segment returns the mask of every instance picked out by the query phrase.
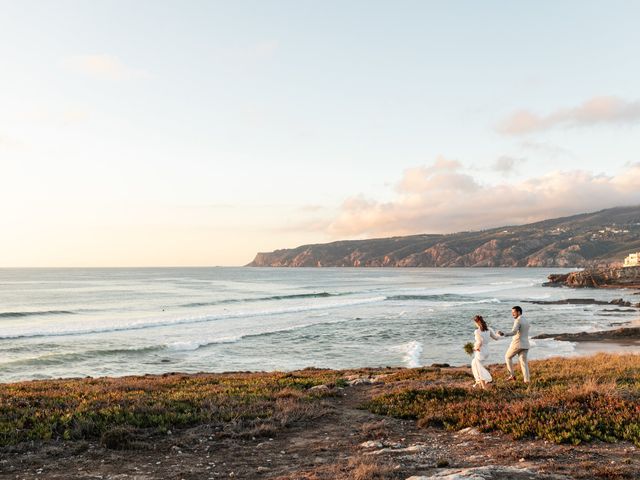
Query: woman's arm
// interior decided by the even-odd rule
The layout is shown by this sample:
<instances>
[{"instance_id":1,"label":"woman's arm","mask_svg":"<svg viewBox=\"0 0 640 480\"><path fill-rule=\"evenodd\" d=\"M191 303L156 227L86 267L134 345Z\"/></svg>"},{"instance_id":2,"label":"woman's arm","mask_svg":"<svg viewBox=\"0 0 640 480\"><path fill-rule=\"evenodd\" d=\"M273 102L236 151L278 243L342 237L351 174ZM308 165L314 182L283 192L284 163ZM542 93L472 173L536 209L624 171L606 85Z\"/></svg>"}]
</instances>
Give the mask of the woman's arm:
<instances>
[{"instance_id":1,"label":"woman's arm","mask_svg":"<svg viewBox=\"0 0 640 480\"><path fill-rule=\"evenodd\" d=\"M479 330L477 328L474 333L475 338L474 349L476 351L480 351L482 344L482 337Z\"/></svg>"}]
</instances>

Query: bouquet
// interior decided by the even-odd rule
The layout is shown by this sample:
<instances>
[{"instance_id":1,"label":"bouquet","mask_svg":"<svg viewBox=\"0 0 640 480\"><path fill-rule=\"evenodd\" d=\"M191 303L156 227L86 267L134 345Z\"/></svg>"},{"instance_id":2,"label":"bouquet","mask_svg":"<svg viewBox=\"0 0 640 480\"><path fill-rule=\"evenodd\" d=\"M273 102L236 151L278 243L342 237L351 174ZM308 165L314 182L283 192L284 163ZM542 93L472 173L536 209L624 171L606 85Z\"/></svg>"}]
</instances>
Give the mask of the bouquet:
<instances>
[{"instance_id":1,"label":"bouquet","mask_svg":"<svg viewBox=\"0 0 640 480\"><path fill-rule=\"evenodd\" d=\"M474 344L471 342L469 342L465 344L463 348L466 353L471 356L474 352Z\"/></svg>"}]
</instances>

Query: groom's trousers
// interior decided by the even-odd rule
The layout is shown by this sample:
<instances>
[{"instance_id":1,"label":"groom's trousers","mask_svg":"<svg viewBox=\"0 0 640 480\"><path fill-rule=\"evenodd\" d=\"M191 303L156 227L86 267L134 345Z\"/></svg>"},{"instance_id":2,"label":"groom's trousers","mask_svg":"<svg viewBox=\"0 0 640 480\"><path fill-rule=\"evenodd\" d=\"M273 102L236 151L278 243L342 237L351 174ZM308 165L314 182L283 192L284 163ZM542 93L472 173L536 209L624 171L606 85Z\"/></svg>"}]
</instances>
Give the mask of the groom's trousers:
<instances>
[{"instance_id":1,"label":"groom's trousers","mask_svg":"<svg viewBox=\"0 0 640 480\"><path fill-rule=\"evenodd\" d=\"M514 348L510 347L505 356L506 365L510 375L514 377L514 373L512 359L518 354L520 366L522 371L524 383L530 381L528 362L527 355L528 357L528 349Z\"/></svg>"}]
</instances>

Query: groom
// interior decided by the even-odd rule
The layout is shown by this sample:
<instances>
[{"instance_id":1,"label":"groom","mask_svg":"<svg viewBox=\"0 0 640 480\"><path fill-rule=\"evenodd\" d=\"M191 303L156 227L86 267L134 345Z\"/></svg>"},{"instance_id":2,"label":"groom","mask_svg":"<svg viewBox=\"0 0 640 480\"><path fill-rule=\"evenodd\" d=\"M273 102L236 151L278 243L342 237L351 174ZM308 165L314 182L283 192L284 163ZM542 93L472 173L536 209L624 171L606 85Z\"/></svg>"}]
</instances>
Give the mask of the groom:
<instances>
[{"instance_id":1,"label":"groom","mask_svg":"<svg viewBox=\"0 0 640 480\"><path fill-rule=\"evenodd\" d=\"M513 337L510 345L505 355L505 359L509 375L509 380L515 380L515 377L512 362L513 357L518 355L519 361L523 376L523 382L528 383L530 379L528 366L529 334L530 322L522 316L522 309L519 305L512 308L512 315L514 319L514 323L511 332L506 333L499 331L498 334L507 337Z\"/></svg>"}]
</instances>

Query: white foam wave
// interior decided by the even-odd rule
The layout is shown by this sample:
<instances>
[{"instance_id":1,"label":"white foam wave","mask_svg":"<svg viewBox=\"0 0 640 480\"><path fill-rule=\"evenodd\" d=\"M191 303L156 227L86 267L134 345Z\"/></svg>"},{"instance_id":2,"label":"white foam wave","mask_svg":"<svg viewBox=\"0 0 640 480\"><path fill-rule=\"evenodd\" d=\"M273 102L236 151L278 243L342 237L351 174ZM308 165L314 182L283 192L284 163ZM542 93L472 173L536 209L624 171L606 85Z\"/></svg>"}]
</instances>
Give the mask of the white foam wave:
<instances>
[{"instance_id":1,"label":"white foam wave","mask_svg":"<svg viewBox=\"0 0 640 480\"><path fill-rule=\"evenodd\" d=\"M423 344L418 341L413 340L403 344L395 347L394 349L402 352L403 354L402 360L407 367L411 368L415 368L420 366L420 358L422 354L423 350Z\"/></svg>"},{"instance_id":2,"label":"white foam wave","mask_svg":"<svg viewBox=\"0 0 640 480\"><path fill-rule=\"evenodd\" d=\"M227 337L212 339L203 340L183 341L178 341L170 343L166 345L167 349L174 351L193 351L198 349L204 346L215 344L235 343L241 340L244 336L236 336L234 337Z\"/></svg>"},{"instance_id":3,"label":"white foam wave","mask_svg":"<svg viewBox=\"0 0 640 480\"><path fill-rule=\"evenodd\" d=\"M484 304L498 304L503 302L497 298L490 298L488 299L475 300L465 301L451 301L433 302L439 307L443 307L447 308L452 307L465 305Z\"/></svg>"},{"instance_id":4,"label":"white foam wave","mask_svg":"<svg viewBox=\"0 0 640 480\"><path fill-rule=\"evenodd\" d=\"M220 314L157 320L143 320L131 322L125 324L100 327L74 329L38 330L18 332L6 335L0 335L0 340L33 337L49 337L82 335L106 333L183 325L209 322L213 321L238 318L269 316L310 311L341 308L384 301L387 297L381 296L327 303L254 311L244 311Z\"/></svg>"},{"instance_id":5,"label":"white foam wave","mask_svg":"<svg viewBox=\"0 0 640 480\"><path fill-rule=\"evenodd\" d=\"M170 350L179 351L193 351L203 347L218 344L236 343L244 339L254 337L259 337L274 334L298 330L319 325L335 324L352 321L348 319L339 319L327 322L320 322L304 323L295 325L291 325L273 329L267 328L260 331L254 331L235 336L224 337L205 340L181 341L174 342L165 346Z\"/></svg>"},{"instance_id":6,"label":"white foam wave","mask_svg":"<svg viewBox=\"0 0 640 480\"><path fill-rule=\"evenodd\" d=\"M530 339L531 350L529 351L533 354L533 358L541 359L560 356L571 356L576 354L576 343L564 341L557 341L553 339Z\"/></svg>"},{"instance_id":7,"label":"white foam wave","mask_svg":"<svg viewBox=\"0 0 640 480\"><path fill-rule=\"evenodd\" d=\"M480 300L476 302L469 302L472 303L503 303L497 298L493 298L489 299L486 299Z\"/></svg>"}]
</instances>

